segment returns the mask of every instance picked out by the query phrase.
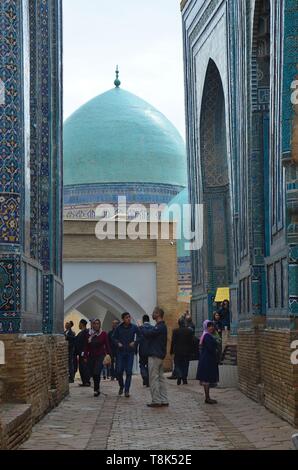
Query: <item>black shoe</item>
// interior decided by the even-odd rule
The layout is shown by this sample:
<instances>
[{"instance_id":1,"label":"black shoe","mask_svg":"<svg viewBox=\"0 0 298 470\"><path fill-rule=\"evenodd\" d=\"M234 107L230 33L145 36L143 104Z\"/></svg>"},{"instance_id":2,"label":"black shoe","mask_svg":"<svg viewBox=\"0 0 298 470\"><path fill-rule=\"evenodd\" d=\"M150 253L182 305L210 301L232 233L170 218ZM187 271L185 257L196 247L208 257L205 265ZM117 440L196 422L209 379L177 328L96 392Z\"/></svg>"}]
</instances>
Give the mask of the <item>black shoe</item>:
<instances>
[{"instance_id":1,"label":"black shoe","mask_svg":"<svg viewBox=\"0 0 298 470\"><path fill-rule=\"evenodd\" d=\"M124 389L125 388L121 387L120 386L119 393L118 392L119 396L122 396L124 391Z\"/></svg>"},{"instance_id":2,"label":"black shoe","mask_svg":"<svg viewBox=\"0 0 298 470\"><path fill-rule=\"evenodd\" d=\"M210 399L206 399L205 402L207 404L211 404L211 405L215 404L213 405L217 404L217 401L209 398Z\"/></svg>"},{"instance_id":3,"label":"black shoe","mask_svg":"<svg viewBox=\"0 0 298 470\"><path fill-rule=\"evenodd\" d=\"M183 379L183 383L184 385L188 385L188 383L187 379Z\"/></svg>"},{"instance_id":4,"label":"black shoe","mask_svg":"<svg viewBox=\"0 0 298 470\"><path fill-rule=\"evenodd\" d=\"M69 379L69 383L74 383L74 379Z\"/></svg>"},{"instance_id":5,"label":"black shoe","mask_svg":"<svg viewBox=\"0 0 298 470\"><path fill-rule=\"evenodd\" d=\"M175 376L169 376L171 377L167 377L167 379L172 380L177 380L177 377Z\"/></svg>"},{"instance_id":6,"label":"black shoe","mask_svg":"<svg viewBox=\"0 0 298 470\"><path fill-rule=\"evenodd\" d=\"M100 391L95 391L94 393L94 397L98 397L100 395Z\"/></svg>"},{"instance_id":7,"label":"black shoe","mask_svg":"<svg viewBox=\"0 0 298 470\"><path fill-rule=\"evenodd\" d=\"M181 385L181 383L182 379L180 378L178 379L177 380L177 385Z\"/></svg>"},{"instance_id":8,"label":"black shoe","mask_svg":"<svg viewBox=\"0 0 298 470\"><path fill-rule=\"evenodd\" d=\"M127 398L131 397L130 396L129 392L125 392L125 397Z\"/></svg>"},{"instance_id":9,"label":"black shoe","mask_svg":"<svg viewBox=\"0 0 298 470\"><path fill-rule=\"evenodd\" d=\"M162 404L155 403L154 403L147 404L147 407L154 408L159 408L163 406Z\"/></svg>"},{"instance_id":10,"label":"black shoe","mask_svg":"<svg viewBox=\"0 0 298 470\"><path fill-rule=\"evenodd\" d=\"M169 407L169 403L163 403L162 402L161 407Z\"/></svg>"}]
</instances>

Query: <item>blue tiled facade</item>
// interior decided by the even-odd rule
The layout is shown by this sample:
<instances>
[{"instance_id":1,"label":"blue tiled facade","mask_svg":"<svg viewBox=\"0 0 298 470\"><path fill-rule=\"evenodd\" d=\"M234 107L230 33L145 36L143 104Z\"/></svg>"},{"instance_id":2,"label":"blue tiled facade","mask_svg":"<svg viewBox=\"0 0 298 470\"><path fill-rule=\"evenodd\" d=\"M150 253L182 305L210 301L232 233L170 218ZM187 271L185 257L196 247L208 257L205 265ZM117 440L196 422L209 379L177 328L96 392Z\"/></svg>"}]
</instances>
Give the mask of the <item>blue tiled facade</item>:
<instances>
[{"instance_id":1,"label":"blue tiled facade","mask_svg":"<svg viewBox=\"0 0 298 470\"><path fill-rule=\"evenodd\" d=\"M58 0L27 0L17 1L3 0L0 4L0 78L4 84L5 100L0 106L0 333L50 333L61 332L63 319L63 305L56 302L62 290L62 151L61 146L62 126L62 2Z\"/></svg>"},{"instance_id":2,"label":"blue tiled facade","mask_svg":"<svg viewBox=\"0 0 298 470\"><path fill-rule=\"evenodd\" d=\"M298 207L298 160L293 144L294 138L295 106L291 101L291 84L297 77L298 49L297 45L298 23L298 6L295 0L246 0L239 2L228 0L189 0L182 3L187 121L188 170L191 202L205 204L204 245L202 250L192 254L192 272L193 286L192 309L199 328L203 319L212 314L213 300L217 287L230 286L232 303L233 319L241 327L250 327L254 317L264 316L271 328L293 328L298 314L298 227L297 223Z\"/></svg>"}]
</instances>

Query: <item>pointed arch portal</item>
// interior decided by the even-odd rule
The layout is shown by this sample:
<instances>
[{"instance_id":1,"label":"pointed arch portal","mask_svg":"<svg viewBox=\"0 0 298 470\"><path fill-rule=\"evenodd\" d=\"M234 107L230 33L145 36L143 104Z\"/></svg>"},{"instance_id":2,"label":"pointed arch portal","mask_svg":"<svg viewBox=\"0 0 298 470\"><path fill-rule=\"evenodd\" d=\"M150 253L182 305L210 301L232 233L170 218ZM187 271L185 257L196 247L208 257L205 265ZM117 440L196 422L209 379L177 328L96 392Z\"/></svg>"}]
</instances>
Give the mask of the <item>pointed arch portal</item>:
<instances>
[{"instance_id":1,"label":"pointed arch portal","mask_svg":"<svg viewBox=\"0 0 298 470\"><path fill-rule=\"evenodd\" d=\"M141 320L144 314L151 314L156 304L156 269L154 264L150 263L64 263L65 295L65 305L64 310L65 316L72 312L76 311L88 319L95 318L99 318L102 322L104 329L109 330L114 319L120 319L122 313L126 311L130 312L134 321Z\"/></svg>"},{"instance_id":2,"label":"pointed arch portal","mask_svg":"<svg viewBox=\"0 0 298 470\"><path fill-rule=\"evenodd\" d=\"M210 58L206 74L202 102L200 120L200 146L202 181L202 200L204 204L204 225L206 242L203 249L203 256L204 272L208 273L206 279L207 285L205 286L208 292L215 292L217 287L229 286L231 276L231 244L230 221L231 217L230 206L230 184L227 145L226 110L224 92L220 73L214 61Z\"/></svg>"}]
</instances>

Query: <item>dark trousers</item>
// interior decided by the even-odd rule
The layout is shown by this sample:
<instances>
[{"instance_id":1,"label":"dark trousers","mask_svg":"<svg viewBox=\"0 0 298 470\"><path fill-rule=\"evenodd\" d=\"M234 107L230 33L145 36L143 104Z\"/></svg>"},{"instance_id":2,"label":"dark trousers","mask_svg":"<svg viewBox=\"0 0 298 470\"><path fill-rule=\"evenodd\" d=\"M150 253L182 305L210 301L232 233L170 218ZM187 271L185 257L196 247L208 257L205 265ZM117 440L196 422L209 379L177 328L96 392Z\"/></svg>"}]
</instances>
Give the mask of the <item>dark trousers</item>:
<instances>
[{"instance_id":1,"label":"dark trousers","mask_svg":"<svg viewBox=\"0 0 298 470\"><path fill-rule=\"evenodd\" d=\"M73 349L69 349L68 354L68 361L69 375L69 379L70 381L74 381L75 375L75 356L74 351Z\"/></svg>"},{"instance_id":2,"label":"dark trousers","mask_svg":"<svg viewBox=\"0 0 298 470\"><path fill-rule=\"evenodd\" d=\"M177 378L180 379L186 380L188 376L189 366L189 359L188 357L176 356L175 358L176 370Z\"/></svg>"},{"instance_id":3,"label":"dark trousers","mask_svg":"<svg viewBox=\"0 0 298 470\"><path fill-rule=\"evenodd\" d=\"M144 385L150 386L149 385L149 378L148 361L148 357L146 356L140 356L139 364L140 368L140 372L143 380Z\"/></svg>"},{"instance_id":4,"label":"dark trousers","mask_svg":"<svg viewBox=\"0 0 298 470\"><path fill-rule=\"evenodd\" d=\"M172 376L173 378L177 378L177 367L176 362L176 358L174 355L174 367L172 371Z\"/></svg>"},{"instance_id":5,"label":"dark trousers","mask_svg":"<svg viewBox=\"0 0 298 470\"><path fill-rule=\"evenodd\" d=\"M83 385L89 384L90 382L90 375L88 365L86 358L82 357L79 357L79 371L81 379Z\"/></svg>"},{"instance_id":6,"label":"dark trousers","mask_svg":"<svg viewBox=\"0 0 298 470\"><path fill-rule=\"evenodd\" d=\"M95 392L99 391L100 385L100 380L103 367L103 365L104 355L96 357L90 357L88 363L90 376L93 377L94 385L94 390Z\"/></svg>"},{"instance_id":7,"label":"dark trousers","mask_svg":"<svg viewBox=\"0 0 298 470\"><path fill-rule=\"evenodd\" d=\"M116 360L116 355L112 355L111 357L111 361L110 370L111 378L115 379L116 378L117 378Z\"/></svg>"},{"instance_id":8,"label":"dark trousers","mask_svg":"<svg viewBox=\"0 0 298 470\"><path fill-rule=\"evenodd\" d=\"M134 352L119 352L117 356L117 372L119 385L121 388L125 388L125 392L129 392L130 387L131 385L132 373L134 358ZM125 386L124 383L123 375L125 371L126 375Z\"/></svg>"}]
</instances>

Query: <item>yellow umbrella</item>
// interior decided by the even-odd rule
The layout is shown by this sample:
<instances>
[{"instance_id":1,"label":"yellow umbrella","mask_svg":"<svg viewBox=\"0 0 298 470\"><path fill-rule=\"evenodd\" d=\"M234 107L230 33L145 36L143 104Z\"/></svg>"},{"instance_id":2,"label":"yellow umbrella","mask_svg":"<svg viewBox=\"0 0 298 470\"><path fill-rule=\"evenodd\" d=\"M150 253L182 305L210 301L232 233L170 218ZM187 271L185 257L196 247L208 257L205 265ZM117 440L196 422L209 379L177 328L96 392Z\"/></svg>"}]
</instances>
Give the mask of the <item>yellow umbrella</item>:
<instances>
[{"instance_id":1,"label":"yellow umbrella","mask_svg":"<svg viewBox=\"0 0 298 470\"><path fill-rule=\"evenodd\" d=\"M230 300L230 289L228 288L218 288L217 291L215 299L215 302L222 302L225 300L231 301Z\"/></svg>"}]
</instances>

